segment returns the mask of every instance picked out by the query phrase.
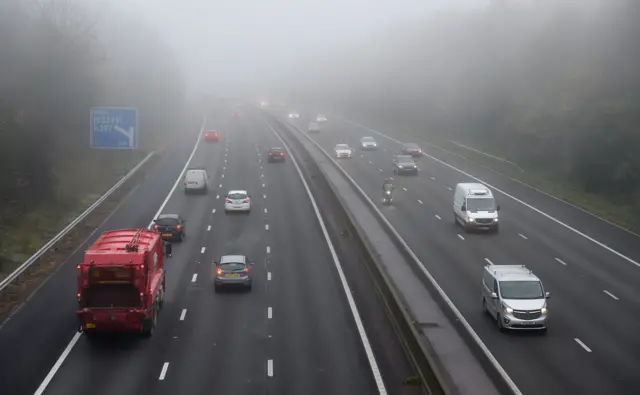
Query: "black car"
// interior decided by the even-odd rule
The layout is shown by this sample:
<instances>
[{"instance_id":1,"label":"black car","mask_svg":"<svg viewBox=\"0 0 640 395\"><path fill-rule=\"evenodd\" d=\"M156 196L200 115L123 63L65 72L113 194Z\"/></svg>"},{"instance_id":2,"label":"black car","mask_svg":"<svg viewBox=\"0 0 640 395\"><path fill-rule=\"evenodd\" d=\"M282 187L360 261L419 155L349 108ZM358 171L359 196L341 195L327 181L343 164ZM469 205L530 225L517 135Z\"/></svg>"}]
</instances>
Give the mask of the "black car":
<instances>
[{"instance_id":1,"label":"black car","mask_svg":"<svg viewBox=\"0 0 640 395\"><path fill-rule=\"evenodd\" d=\"M268 153L268 162L284 161L285 159L285 153L284 149L279 147L274 147L276 148L271 148Z\"/></svg>"},{"instance_id":2,"label":"black car","mask_svg":"<svg viewBox=\"0 0 640 395\"><path fill-rule=\"evenodd\" d=\"M413 157L419 157L423 155L423 151L422 150L417 144L413 143L406 143L402 144L401 149L402 154L410 155Z\"/></svg>"},{"instance_id":3,"label":"black car","mask_svg":"<svg viewBox=\"0 0 640 395\"><path fill-rule=\"evenodd\" d=\"M154 230L160 233L162 238L168 240L176 240L181 241L185 236L185 225L186 221L180 215L176 214L161 214L154 221Z\"/></svg>"},{"instance_id":4,"label":"black car","mask_svg":"<svg viewBox=\"0 0 640 395\"><path fill-rule=\"evenodd\" d=\"M396 174L409 174L418 175L418 168L415 162L410 155L399 155L394 157L393 164L393 172Z\"/></svg>"}]
</instances>

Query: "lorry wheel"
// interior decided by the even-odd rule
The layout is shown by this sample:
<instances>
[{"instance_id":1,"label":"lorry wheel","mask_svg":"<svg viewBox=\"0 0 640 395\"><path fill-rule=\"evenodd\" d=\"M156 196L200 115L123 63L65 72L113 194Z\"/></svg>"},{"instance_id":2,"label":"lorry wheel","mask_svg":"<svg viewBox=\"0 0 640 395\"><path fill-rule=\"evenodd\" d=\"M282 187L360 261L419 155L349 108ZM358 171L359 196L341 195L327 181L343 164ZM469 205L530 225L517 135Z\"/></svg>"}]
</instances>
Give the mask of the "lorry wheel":
<instances>
[{"instance_id":1,"label":"lorry wheel","mask_svg":"<svg viewBox=\"0 0 640 395\"><path fill-rule=\"evenodd\" d=\"M154 333L156 328L157 322L158 311L157 305L154 304L152 317L144 323L146 327L143 331L144 338L145 337L151 337Z\"/></svg>"},{"instance_id":2,"label":"lorry wheel","mask_svg":"<svg viewBox=\"0 0 640 395\"><path fill-rule=\"evenodd\" d=\"M160 291L160 295L158 305L159 309L163 309L162 308L164 304L165 285L165 280L163 280Z\"/></svg>"}]
</instances>

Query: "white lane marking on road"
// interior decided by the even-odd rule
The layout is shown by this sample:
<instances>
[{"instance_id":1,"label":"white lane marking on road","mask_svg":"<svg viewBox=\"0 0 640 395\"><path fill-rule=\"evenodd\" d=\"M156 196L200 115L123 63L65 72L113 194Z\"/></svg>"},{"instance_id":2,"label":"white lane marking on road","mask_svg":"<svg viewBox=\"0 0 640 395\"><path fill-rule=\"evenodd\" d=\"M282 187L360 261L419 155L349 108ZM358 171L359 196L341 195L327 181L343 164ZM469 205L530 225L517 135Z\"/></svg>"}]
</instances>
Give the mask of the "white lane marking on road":
<instances>
[{"instance_id":1,"label":"white lane marking on road","mask_svg":"<svg viewBox=\"0 0 640 395\"><path fill-rule=\"evenodd\" d=\"M272 307L268 307L267 312L268 319L272 319Z\"/></svg>"},{"instance_id":2,"label":"white lane marking on road","mask_svg":"<svg viewBox=\"0 0 640 395\"><path fill-rule=\"evenodd\" d=\"M458 238L459 238L464 241L465 239L461 234L457 234Z\"/></svg>"},{"instance_id":3,"label":"white lane marking on road","mask_svg":"<svg viewBox=\"0 0 640 395\"><path fill-rule=\"evenodd\" d=\"M369 161L369 164L372 164L372 161Z\"/></svg>"},{"instance_id":4,"label":"white lane marking on road","mask_svg":"<svg viewBox=\"0 0 640 395\"><path fill-rule=\"evenodd\" d=\"M227 170L226 169L226 166L223 166L223 171Z\"/></svg>"},{"instance_id":5,"label":"white lane marking on road","mask_svg":"<svg viewBox=\"0 0 640 395\"><path fill-rule=\"evenodd\" d=\"M431 176L430 178L433 180L435 180L435 178Z\"/></svg>"},{"instance_id":6,"label":"white lane marking on road","mask_svg":"<svg viewBox=\"0 0 640 395\"><path fill-rule=\"evenodd\" d=\"M194 273L192 277L191 283L192 282L196 282L198 275L197 273Z\"/></svg>"},{"instance_id":7,"label":"white lane marking on road","mask_svg":"<svg viewBox=\"0 0 640 395\"><path fill-rule=\"evenodd\" d=\"M261 164L260 169L263 170L263 166Z\"/></svg>"},{"instance_id":8,"label":"white lane marking on road","mask_svg":"<svg viewBox=\"0 0 640 395\"><path fill-rule=\"evenodd\" d=\"M227 163L227 159L224 159L224 163Z\"/></svg>"},{"instance_id":9,"label":"white lane marking on road","mask_svg":"<svg viewBox=\"0 0 640 395\"><path fill-rule=\"evenodd\" d=\"M264 177L264 174L261 174L261 177Z\"/></svg>"},{"instance_id":10,"label":"white lane marking on road","mask_svg":"<svg viewBox=\"0 0 640 395\"><path fill-rule=\"evenodd\" d=\"M522 234L519 233L518 235L525 240L528 240L528 238Z\"/></svg>"},{"instance_id":11,"label":"white lane marking on road","mask_svg":"<svg viewBox=\"0 0 640 395\"><path fill-rule=\"evenodd\" d=\"M405 191L408 191L407 188L403 187L402 189Z\"/></svg>"},{"instance_id":12,"label":"white lane marking on road","mask_svg":"<svg viewBox=\"0 0 640 395\"><path fill-rule=\"evenodd\" d=\"M494 265L492 261L488 258L485 258L485 261L490 265Z\"/></svg>"},{"instance_id":13,"label":"white lane marking on road","mask_svg":"<svg viewBox=\"0 0 640 395\"><path fill-rule=\"evenodd\" d=\"M269 230L269 225L267 224L265 224L265 230Z\"/></svg>"},{"instance_id":14,"label":"white lane marking on road","mask_svg":"<svg viewBox=\"0 0 640 395\"><path fill-rule=\"evenodd\" d=\"M163 365L159 378L161 381L165 379L169 365L169 362L165 362Z\"/></svg>"},{"instance_id":15,"label":"white lane marking on road","mask_svg":"<svg viewBox=\"0 0 640 395\"><path fill-rule=\"evenodd\" d=\"M34 395L42 395L60 367L71 351L76 344L83 332L76 332L72 339L56 362L51 370L40 385Z\"/></svg>"},{"instance_id":16,"label":"white lane marking on road","mask_svg":"<svg viewBox=\"0 0 640 395\"><path fill-rule=\"evenodd\" d=\"M269 271L267 274L267 280L270 281L271 281L272 275L271 271L270 273Z\"/></svg>"},{"instance_id":17,"label":"white lane marking on road","mask_svg":"<svg viewBox=\"0 0 640 395\"><path fill-rule=\"evenodd\" d=\"M578 338L574 338L575 341L586 351L590 353L593 351L584 343Z\"/></svg>"},{"instance_id":18,"label":"white lane marking on road","mask_svg":"<svg viewBox=\"0 0 640 395\"><path fill-rule=\"evenodd\" d=\"M266 199L267 197L267 195L265 194L263 194L263 199Z\"/></svg>"},{"instance_id":19,"label":"white lane marking on road","mask_svg":"<svg viewBox=\"0 0 640 395\"><path fill-rule=\"evenodd\" d=\"M390 180L394 180L394 178L393 177L389 177Z\"/></svg>"},{"instance_id":20,"label":"white lane marking on road","mask_svg":"<svg viewBox=\"0 0 640 395\"><path fill-rule=\"evenodd\" d=\"M557 262L561 263L561 264L566 266L568 264L566 263L560 259L558 258L554 258Z\"/></svg>"},{"instance_id":21,"label":"white lane marking on road","mask_svg":"<svg viewBox=\"0 0 640 395\"><path fill-rule=\"evenodd\" d=\"M218 195L216 195L216 199L219 199L220 196Z\"/></svg>"},{"instance_id":22,"label":"white lane marking on road","mask_svg":"<svg viewBox=\"0 0 640 395\"><path fill-rule=\"evenodd\" d=\"M187 309L183 309L180 316L179 320L182 321L184 321L187 311Z\"/></svg>"},{"instance_id":23,"label":"white lane marking on road","mask_svg":"<svg viewBox=\"0 0 640 395\"><path fill-rule=\"evenodd\" d=\"M221 176L221 178L224 178L225 174L224 176L224 172Z\"/></svg>"},{"instance_id":24,"label":"white lane marking on road","mask_svg":"<svg viewBox=\"0 0 640 395\"><path fill-rule=\"evenodd\" d=\"M215 213L216 211L215 207L213 210L212 208L212 213Z\"/></svg>"},{"instance_id":25,"label":"white lane marking on road","mask_svg":"<svg viewBox=\"0 0 640 395\"><path fill-rule=\"evenodd\" d=\"M207 247L202 247L201 250L202 255L205 251L207 249L205 248Z\"/></svg>"},{"instance_id":26,"label":"white lane marking on road","mask_svg":"<svg viewBox=\"0 0 640 395\"><path fill-rule=\"evenodd\" d=\"M418 199L417 201L421 204L423 204L423 202L422 201Z\"/></svg>"},{"instance_id":27,"label":"white lane marking on road","mask_svg":"<svg viewBox=\"0 0 640 395\"><path fill-rule=\"evenodd\" d=\"M460 169L428 154L424 154L429 158L446 166L495 190L543 216L590 241L632 264L640 268L640 263L610 247L603 243L554 217L526 202L496 187L491 184ZM372 132L380 135L392 141L402 144L399 140L372 129L366 127L347 120L343 120L346 122ZM598 218L604 222L612 224L604 219L592 214L587 211L576 206L573 206L584 212ZM566 204L571 205L549 194L540 191L549 196ZM619 225L611 224L619 228ZM626 231L629 233L634 234L633 232ZM527 185L521 182L522 185Z\"/></svg>"},{"instance_id":28,"label":"white lane marking on road","mask_svg":"<svg viewBox=\"0 0 640 395\"><path fill-rule=\"evenodd\" d=\"M211 229L211 225L208 225L207 230L208 231L212 230Z\"/></svg>"},{"instance_id":29,"label":"white lane marking on road","mask_svg":"<svg viewBox=\"0 0 640 395\"><path fill-rule=\"evenodd\" d=\"M452 188L448 186L447 185L447 189L450 191L452 191Z\"/></svg>"},{"instance_id":30,"label":"white lane marking on road","mask_svg":"<svg viewBox=\"0 0 640 395\"><path fill-rule=\"evenodd\" d=\"M219 188L222 188L222 184L219 184Z\"/></svg>"},{"instance_id":31,"label":"white lane marking on road","mask_svg":"<svg viewBox=\"0 0 640 395\"><path fill-rule=\"evenodd\" d=\"M265 184L262 184L263 189L265 186Z\"/></svg>"},{"instance_id":32,"label":"white lane marking on road","mask_svg":"<svg viewBox=\"0 0 640 395\"><path fill-rule=\"evenodd\" d=\"M440 217L440 216L436 214L435 217L439 220L443 219Z\"/></svg>"},{"instance_id":33,"label":"white lane marking on road","mask_svg":"<svg viewBox=\"0 0 640 395\"><path fill-rule=\"evenodd\" d=\"M271 250L270 246L267 246L266 249L267 254L270 254Z\"/></svg>"},{"instance_id":34,"label":"white lane marking on road","mask_svg":"<svg viewBox=\"0 0 640 395\"><path fill-rule=\"evenodd\" d=\"M342 284L343 290L345 294L366 354L379 395L387 395L387 391L378 365L372 350L372 347L365 329L350 288L336 252L315 199L312 194L308 184L295 158L291 154L289 147L271 125L267 124L281 142L289 154L308 195L321 228L326 242L331 254L335 266Z\"/></svg>"},{"instance_id":35,"label":"white lane marking on road","mask_svg":"<svg viewBox=\"0 0 640 395\"><path fill-rule=\"evenodd\" d=\"M268 212L267 208L264 208L264 213L266 214Z\"/></svg>"},{"instance_id":36,"label":"white lane marking on road","mask_svg":"<svg viewBox=\"0 0 640 395\"><path fill-rule=\"evenodd\" d=\"M610 292L606 290L603 290L603 292L615 300L619 300L619 298Z\"/></svg>"},{"instance_id":37,"label":"white lane marking on road","mask_svg":"<svg viewBox=\"0 0 640 395\"><path fill-rule=\"evenodd\" d=\"M271 359L270 358L267 362L267 373L268 377L273 377L273 360Z\"/></svg>"},{"instance_id":38,"label":"white lane marking on road","mask_svg":"<svg viewBox=\"0 0 640 395\"><path fill-rule=\"evenodd\" d=\"M383 172L383 169L379 169L380 172Z\"/></svg>"}]
</instances>

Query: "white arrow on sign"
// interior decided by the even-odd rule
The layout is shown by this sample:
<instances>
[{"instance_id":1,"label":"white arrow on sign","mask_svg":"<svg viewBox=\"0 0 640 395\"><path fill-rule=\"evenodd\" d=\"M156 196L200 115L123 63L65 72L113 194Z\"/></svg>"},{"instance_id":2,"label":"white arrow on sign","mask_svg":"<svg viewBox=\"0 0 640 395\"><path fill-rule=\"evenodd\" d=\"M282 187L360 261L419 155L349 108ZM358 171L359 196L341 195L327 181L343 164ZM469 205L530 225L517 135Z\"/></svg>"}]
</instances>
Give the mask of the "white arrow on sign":
<instances>
[{"instance_id":1,"label":"white arrow on sign","mask_svg":"<svg viewBox=\"0 0 640 395\"><path fill-rule=\"evenodd\" d=\"M128 131L116 125L115 124L114 129L115 130L120 133L127 137L129 140L129 147L133 147L134 145L134 138L133 140L134 134L134 128L130 126L129 131Z\"/></svg>"}]
</instances>

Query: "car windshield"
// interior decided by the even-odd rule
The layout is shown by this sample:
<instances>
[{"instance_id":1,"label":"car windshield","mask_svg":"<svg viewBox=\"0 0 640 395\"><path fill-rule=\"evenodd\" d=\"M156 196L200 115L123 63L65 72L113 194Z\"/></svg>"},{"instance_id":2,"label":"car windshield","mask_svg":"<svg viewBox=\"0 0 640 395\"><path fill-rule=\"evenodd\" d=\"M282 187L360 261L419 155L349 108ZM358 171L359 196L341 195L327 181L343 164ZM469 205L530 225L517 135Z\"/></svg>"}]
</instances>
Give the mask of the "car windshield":
<instances>
[{"instance_id":1,"label":"car windshield","mask_svg":"<svg viewBox=\"0 0 640 395\"><path fill-rule=\"evenodd\" d=\"M365 137L361 139L361 141L366 142L374 142L374 139L370 137Z\"/></svg>"},{"instance_id":2,"label":"car windshield","mask_svg":"<svg viewBox=\"0 0 640 395\"><path fill-rule=\"evenodd\" d=\"M540 281L500 281L500 292L503 299L516 299L520 300L529 299L540 299L544 297L542 287Z\"/></svg>"},{"instance_id":3,"label":"car windshield","mask_svg":"<svg viewBox=\"0 0 640 395\"><path fill-rule=\"evenodd\" d=\"M204 176L202 171L195 170L191 170L187 172L186 177L186 178L191 179L203 179L204 177Z\"/></svg>"},{"instance_id":4,"label":"car windshield","mask_svg":"<svg viewBox=\"0 0 640 395\"><path fill-rule=\"evenodd\" d=\"M400 161L399 159L399 165L408 166L414 166L415 164L415 162L401 159Z\"/></svg>"},{"instance_id":5,"label":"car windshield","mask_svg":"<svg viewBox=\"0 0 640 395\"><path fill-rule=\"evenodd\" d=\"M417 144L411 143L405 144L405 149L419 149L419 146Z\"/></svg>"},{"instance_id":6,"label":"car windshield","mask_svg":"<svg viewBox=\"0 0 640 395\"><path fill-rule=\"evenodd\" d=\"M336 149L349 149L349 146L345 144L340 144L336 146Z\"/></svg>"},{"instance_id":7,"label":"car windshield","mask_svg":"<svg viewBox=\"0 0 640 395\"><path fill-rule=\"evenodd\" d=\"M235 263L231 262L229 263L222 263L220 266L221 270L225 272L229 272L243 270L245 267L245 265L241 263Z\"/></svg>"},{"instance_id":8,"label":"car windshield","mask_svg":"<svg viewBox=\"0 0 640 395\"><path fill-rule=\"evenodd\" d=\"M167 226L174 226L178 224L178 219L176 218L167 217L163 218L159 218L154 222L158 225Z\"/></svg>"},{"instance_id":9,"label":"car windshield","mask_svg":"<svg viewBox=\"0 0 640 395\"><path fill-rule=\"evenodd\" d=\"M247 195L243 193L230 193L228 196L229 199L236 199L234 200L241 199L246 199L247 197Z\"/></svg>"},{"instance_id":10,"label":"car windshield","mask_svg":"<svg viewBox=\"0 0 640 395\"><path fill-rule=\"evenodd\" d=\"M484 211L495 211L496 209L495 200L492 198L467 198L467 211L473 212Z\"/></svg>"}]
</instances>

